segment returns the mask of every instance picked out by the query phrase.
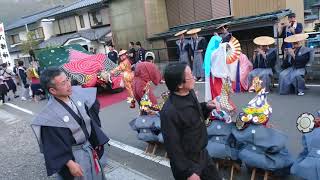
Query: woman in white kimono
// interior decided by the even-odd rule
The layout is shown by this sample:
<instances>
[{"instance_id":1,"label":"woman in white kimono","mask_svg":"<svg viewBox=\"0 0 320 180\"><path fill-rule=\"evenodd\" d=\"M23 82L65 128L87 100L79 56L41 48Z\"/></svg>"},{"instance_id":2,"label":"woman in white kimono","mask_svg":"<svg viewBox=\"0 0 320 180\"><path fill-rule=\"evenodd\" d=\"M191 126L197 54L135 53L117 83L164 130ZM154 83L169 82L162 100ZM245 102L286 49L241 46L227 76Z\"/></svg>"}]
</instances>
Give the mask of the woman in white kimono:
<instances>
[{"instance_id":1,"label":"woman in white kimono","mask_svg":"<svg viewBox=\"0 0 320 180\"><path fill-rule=\"evenodd\" d=\"M57 179L61 179L68 180L72 179L79 180L104 180L105 178L100 160L103 154L103 145L109 141L108 137L105 135L99 126L97 120L90 117L90 113L86 111L92 107L96 99L96 91L89 92L81 90L81 88L72 88L69 78L60 70L56 68L47 68L41 75L41 83L52 96L48 103L32 122L32 128L37 138L40 147L40 151L44 154L45 162L48 176L58 174Z\"/></svg>"},{"instance_id":2,"label":"woman in white kimono","mask_svg":"<svg viewBox=\"0 0 320 180\"><path fill-rule=\"evenodd\" d=\"M204 57L206 46L206 42L204 37L200 37L196 34L201 31L201 28L197 28L188 31L187 34L192 35L192 37L190 41L191 48L192 50L193 66L192 70L193 72L193 76L199 81L204 81L204 69L203 65Z\"/></svg>"},{"instance_id":3,"label":"woman in white kimono","mask_svg":"<svg viewBox=\"0 0 320 180\"><path fill-rule=\"evenodd\" d=\"M297 34L286 38L284 42L293 43L294 48L289 48L285 49L285 57L281 66L283 70L279 76L279 93L282 95L289 94L293 86L296 93L300 96L304 95L305 85L305 81L304 77L306 73L306 65L312 62L314 53L313 49L301 46L303 41L308 38L308 34Z\"/></svg>"},{"instance_id":4,"label":"woman in white kimono","mask_svg":"<svg viewBox=\"0 0 320 180\"><path fill-rule=\"evenodd\" d=\"M274 48L269 48L269 45L273 44L275 42L274 38L266 36L261 36L254 39L254 43L260 47L255 50L253 57L253 69L249 74L248 79L249 83L249 87L250 87L254 78L254 77L258 77L263 81L262 86L268 93L270 89L271 79L273 75L273 69L276 63L277 54L276 53L276 49Z\"/></svg>"},{"instance_id":5,"label":"woman in white kimono","mask_svg":"<svg viewBox=\"0 0 320 180\"><path fill-rule=\"evenodd\" d=\"M179 40L176 41L177 48L177 53L179 57L179 61L182 62L186 62L191 68L191 63L189 58L190 44L188 39L186 39L184 35L187 31L188 30L182 30L174 35L175 37L179 36Z\"/></svg>"}]
</instances>

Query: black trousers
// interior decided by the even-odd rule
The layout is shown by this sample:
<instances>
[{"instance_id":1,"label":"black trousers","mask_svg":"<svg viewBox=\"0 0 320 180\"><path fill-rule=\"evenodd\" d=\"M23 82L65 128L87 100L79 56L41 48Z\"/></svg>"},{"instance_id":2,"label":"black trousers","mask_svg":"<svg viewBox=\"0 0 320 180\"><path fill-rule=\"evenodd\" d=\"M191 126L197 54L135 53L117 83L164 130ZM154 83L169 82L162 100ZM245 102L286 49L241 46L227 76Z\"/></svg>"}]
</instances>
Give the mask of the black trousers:
<instances>
[{"instance_id":1,"label":"black trousers","mask_svg":"<svg viewBox=\"0 0 320 180\"><path fill-rule=\"evenodd\" d=\"M219 172L218 172L216 167L212 160L210 160L207 167L203 170L200 178L202 179L200 180L222 180L222 179L219 174Z\"/></svg>"},{"instance_id":2,"label":"black trousers","mask_svg":"<svg viewBox=\"0 0 320 180\"><path fill-rule=\"evenodd\" d=\"M5 94L0 94L0 100L2 100L2 103L5 103Z\"/></svg>"},{"instance_id":3,"label":"black trousers","mask_svg":"<svg viewBox=\"0 0 320 180\"><path fill-rule=\"evenodd\" d=\"M5 80L5 81L7 84L9 88L9 91L12 90L14 94L17 90L17 87L15 83L12 78L7 79L9 80Z\"/></svg>"}]
</instances>

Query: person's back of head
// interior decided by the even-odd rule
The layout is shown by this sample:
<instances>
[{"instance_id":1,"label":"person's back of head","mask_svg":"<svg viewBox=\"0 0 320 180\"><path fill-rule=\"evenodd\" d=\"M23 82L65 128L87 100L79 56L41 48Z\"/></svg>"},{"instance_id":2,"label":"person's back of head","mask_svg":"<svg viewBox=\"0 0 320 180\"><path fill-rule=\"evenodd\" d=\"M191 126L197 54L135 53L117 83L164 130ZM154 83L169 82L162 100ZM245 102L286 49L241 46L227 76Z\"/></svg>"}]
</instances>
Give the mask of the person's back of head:
<instances>
[{"instance_id":1,"label":"person's back of head","mask_svg":"<svg viewBox=\"0 0 320 180\"><path fill-rule=\"evenodd\" d=\"M145 54L145 60L148 62L153 62L155 60L155 56L153 52L149 51Z\"/></svg>"},{"instance_id":2,"label":"person's back of head","mask_svg":"<svg viewBox=\"0 0 320 180\"><path fill-rule=\"evenodd\" d=\"M22 61L18 61L18 67L20 67L24 66L24 62Z\"/></svg>"},{"instance_id":3,"label":"person's back of head","mask_svg":"<svg viewBox=\"0 0 320 180\"><path fill-rule=\"evenodd\" d=\"M187 66L187 63L181 62L174 62L176 63L171 63L167 65L164 71L164 77L167 88L172 92L176 92L179 91L179 85L180 85L185 82L185 70Z\"/></svg>"},{"instance_id":4,"label":"person's back of head","mask_svg":"<svg viewBox=\"0 0 320 180\"><path fill-rule=\"evenodd\" d=\"M109 50L112 51L114 50L114 45L112 44L109 45Z\"/></svg>"},{"instance_id":5,"label":"person's back of head","mask_svg":"<svg viewBox=\"0 0 320 180\"><path fill-rule=\"evenodd\" d=\"M136 44L138 47L142 47L141 42L139 41L137 41Z\"/></svg>"}]
</instances>

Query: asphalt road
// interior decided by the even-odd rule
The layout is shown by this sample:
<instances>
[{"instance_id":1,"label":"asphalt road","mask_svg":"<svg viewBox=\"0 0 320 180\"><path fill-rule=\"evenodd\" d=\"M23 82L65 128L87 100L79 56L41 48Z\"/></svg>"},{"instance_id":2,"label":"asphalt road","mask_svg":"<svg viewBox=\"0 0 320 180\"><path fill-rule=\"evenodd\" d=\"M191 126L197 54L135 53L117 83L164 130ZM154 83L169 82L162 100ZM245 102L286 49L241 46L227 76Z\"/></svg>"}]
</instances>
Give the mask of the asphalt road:
<instances>
[{"instance_id":1,"label":"asphalt road","mask_svg":"<svg viewBox=\"0 0 320 180\"><path fill-rule=\"evenodd\" d=\"M51 179L46 177L43 158L39 151L35 138L30 127L32 117L34 116L6 105L1 105L0 110L0 180L5 179L40 179ZM128 145L129 148L124 148L120 149L113 146L106 148L108 158L125 169L131 169L131 172L139 172L149 178L163 180L169 180L173 179L170 168L150 160L145 157L132 154L130 149L135 148L141 150L145 149L146 143L137 140L135 132L131 130L128 123L139 114L137 109L129 109L128 104L124 101L108 107L101 110L101 115L103 129L112 140ZM293 95L280 96L275 91L268 96L268 102L272 105L273 111L272 117L270 122L276 128L284 132L288 135L288 147L290 152L296 157L301 150L301 134L297 131L295 125L296 119L302 112L310 112L314 113L320 109L319 103L320 97L320 87L311 87L306 92L305 96L300 97ZM33 103L28 101L24 102L17 99L11 102L11 103L31 111L36 114L46 102ZM251 93L241 93L239 94L234 94L232 98L239 110L249 102L255 95ZM204 84L196 84L196 90L198 93L200 101L204 98ZM237 175L237 179L249 179L248 171L242 170L241 175ZM159 94L167 89L162 85L156 88L156 94ZM159 150L157 155L163 155L163 151ZM227 172L220 172L226 177L228 177ZM288 179L297 179L290 176ZM114 169L110 165L109 170ZM113 171L114 174L119 171Z\"/></svg>"}]
</instances>

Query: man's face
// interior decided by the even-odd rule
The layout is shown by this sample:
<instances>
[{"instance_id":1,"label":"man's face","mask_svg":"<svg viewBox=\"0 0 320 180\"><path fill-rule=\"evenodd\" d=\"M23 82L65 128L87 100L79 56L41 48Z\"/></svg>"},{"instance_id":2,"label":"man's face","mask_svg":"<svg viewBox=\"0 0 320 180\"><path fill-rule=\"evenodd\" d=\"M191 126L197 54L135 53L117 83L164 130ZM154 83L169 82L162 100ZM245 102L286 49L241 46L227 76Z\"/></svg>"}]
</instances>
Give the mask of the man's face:
<instances>
[{"instance_id":1,"label":"man's face","mask_svg":"<svg viewBox=\"0 0 320 180\"><path fill-rule=\"evenodd\" d=\"M192 72L189 66L187 66L184 73L185 77L185 82L181 84L179 88L180 88L180 90L190 91L190 90L194 89L195 82L194 78L192 74Z\"/></svg>"},{"instance_id":2,"label":"man's face","mask_svg":"<svg viewBox=\"0 0 320 180\"><path fill-rule=\"evenodd\" d=\"M298 48L303 44L300 42L294 42L292 43L294 48Z\"/></svg>"},{"instance_id":3,"label":"man's face","mask_svg":"<svg viewBox=\"0 0 320 180\"><path fill-rule=\"evenodd\" d=\"M109 46L109 50L112 51L113 51L113 47L111 46Z\"/></svg>"},{"instance_id":4,"label":"man's face","mask_svg":"<svg viewBox=\"0 0 320 180\"><path fill-rule=\"evenodd\" d=\"M291 17L287 19L290 21L288 22L292 22L296 21L296 17Z\"/></svg>"},{"instance_id":5,"label":"man's face","mask_svg":"<svg viewBox=\"0 0 320 180\"><path fill-rule=\"evenodd\" d=\"M72 93L71 81L70 80L66 75L65 73L62 73L58 76L57 76L53 79L54 87L49 88L49 92L54 96L66 97L71 95Z\"/></svg>"},{"instance_id":6,"label":"man's face","mask_svg":"<svg viewBox=\"0 0 320 180\"><path fill-rule=\"evenodd\" d=\"M260 46L260 49L264 50L262 51L267 51L269 47L265 45Z\"/></svg>"}]
</instances>

